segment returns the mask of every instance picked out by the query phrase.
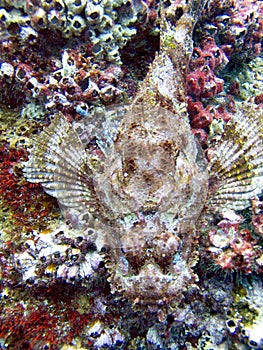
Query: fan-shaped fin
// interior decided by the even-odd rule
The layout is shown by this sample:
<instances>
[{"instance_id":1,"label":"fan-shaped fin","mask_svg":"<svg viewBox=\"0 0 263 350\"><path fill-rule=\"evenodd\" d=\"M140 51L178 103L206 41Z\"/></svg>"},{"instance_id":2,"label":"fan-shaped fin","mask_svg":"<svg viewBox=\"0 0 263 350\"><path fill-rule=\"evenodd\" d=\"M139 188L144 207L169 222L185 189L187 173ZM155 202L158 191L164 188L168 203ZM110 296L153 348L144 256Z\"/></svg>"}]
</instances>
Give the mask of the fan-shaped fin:
<instances>
[{"instance_id":1,"label":"fan-shaped fin","mask_svg":"<svg viewBox=\"0 0 263 350\"><path fill-rule=\"evenodd\" d=\"M246 103L237 112L226 126L222 139L215 147L213 157L209 165L210 191L210 197L208 205L208 209L219 210L223 208L228 208L236 210L242 210L249 206L251 198L262 191L263 187L263 115L262 108L251 103Z\"/></svg>"},{"instance_id":2,"label":"fan-shaped fin","mask_svg":"<svg viewBox=\"0 0 263 350\"><path fill-rule=\"evenodd\" d=\"M45 191L52 196L58 199L59 203L70 208L75 208L80 211L84 209L91 211L96 209L96 197L92 180L92 172L87 163L87 155L83 145L75 131L62 114L55 116L50 126L43 130L34 142L34 146L30 153L29 160L25 163L25 167L23 171L25 176L29 182L42 184Z\"/></svg>"}]
</instances>

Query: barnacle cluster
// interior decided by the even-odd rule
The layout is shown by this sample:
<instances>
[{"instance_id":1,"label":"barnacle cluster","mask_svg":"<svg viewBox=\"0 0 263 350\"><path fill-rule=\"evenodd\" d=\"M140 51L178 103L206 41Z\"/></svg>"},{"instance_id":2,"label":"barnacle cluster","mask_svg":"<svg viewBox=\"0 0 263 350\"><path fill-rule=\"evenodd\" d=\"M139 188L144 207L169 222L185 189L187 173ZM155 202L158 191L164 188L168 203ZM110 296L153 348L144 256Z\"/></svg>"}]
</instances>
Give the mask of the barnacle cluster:
<instances>
[{"instance_id":1,"label":"barnacle cluster","mask_svg":"<svg viewBox=\"0 0 263 350\"><path fill-rule=\"evenodd\" d=\"M0 43L1 60L0 65L0 94L2 102L7 105L25 108L26 103L44 107L50 114L60 110L65 114L78 118L92 114L95 107L119 102L125 96L129 97L133 95L137 82L131 77L128 71L121 68L121 50L136 34L149 33L154 27L157 14L157 5L153 3L147 3L143 1L104 1L100 2L94 1L32 1L14 3L6 1L1 4L0 12L1 26L2 33Z\"/></svg>"},{"instance_id":2,"label":"barnacle cluster","mask_svg":"<svg viewBox=\"0 0 263 350\"><path fill-rule=\"evenodd\" d=\"M12 44L11 50L1 63L0 86L0 92L3 102L9 105L16 107L21 105L26 108L25 104L28 103L31 109L38 109L37 113L32 111L31 117L38 119L40 114L46 115L39 110L44 106L47 111L52 112L60 110L66 114L70 113L79 117L86 116L91 113L94 105L104 105L118 101L123 98L124 89L120 85L120 79L125 75L119 66L110 64L103 67L93 62L90 56L91 52L87 44L79 44L76 49L64 49L62 55L57 52L53 52L52 44L46 48L46 57L35 51L36 47L32 46L27 47L29 52L20 52L15 62L8 63L12 54L16 54L19 45ZM28 54L35 57L28 63ZM43 40L39 45L46 45ZM6 43L2 43L2 49L5 44Z\"/></svg>"},{"instance_id":3,"label":"barnacle cluster","mask_svg":"<svg viewBox=\"0 0 263 350\"><path fill-rule=\"evenodd\" d=\"M129 39L136 34L137 30L143 26L148 22L152 9L147 1L142 0L138 1L123 0L123 1L72 0L32 1L30 0L13 3L12 1L4 1L0 9L0 19L4 27L11 33L15 32L18 37L24 42L37 40L38 32L44 30L59 31L64 38L68 38L75 36L85 35L91 42L93 46L92 50L95 56L99 58L105 57L110 61L116 62L120 61L119 50L124 47Z\"/></svg>"},{"instance_id":4,"label":"barnacle cluster","mask_svg":"<svg viewBox=\"0 0 263 350\"><path fill-rule=\"evenodd\" d=\"M230 212L224 212L224 219L219 222L216 228L209 230L208 235L207 250L209 253L209 259L212 259L213 263L223 271L227 273L235 271L239 273L251 274L252 272L261 273L262 271L262 260L263 254L262 247L260 243L260 238L253 235L251 230L239 227L244 219L241 215L235 215Z\"/></svg>"},{"instance_id":5,"label":"barnacle cluster","mask_svg":"<svg viewBox=\"0 0 263 350\"><path fill-rule=\"evenodd\" d=\"M262 30L263 23L262 18L263 7L261 1L249 0L241 0L221 1L215 0L210 2L209 8L203 19L200 28L197 27L198 37L201 38L209 35L214 37L216 42L220 43L221 47L232 61L234 66L238 63L250 60L255 57L261 52Z\"/></svg>"},{"instance_id":6,"label":"barnacle cluster","mask_svg":"<svg viewBox=\"0 0 263 350\"><path fill-rule=\"evenodd\" d=\"M37 238L33 236L23 243L23 247L14 256L14 260L18 270L21 271L23 281L30 285L37 283L44 283L51 279L62 279L68 282L72 282L80 279L85 282L91 283L96 271L103 265L101 256L94 250L94 238L95 232L91 228L81 235L79 231L75 238L72 229L69 235L67 227L61 226L49 233L40 234ZM41 268L42 274L41 281L37 277Z\"/></svg>"}]
</instances>

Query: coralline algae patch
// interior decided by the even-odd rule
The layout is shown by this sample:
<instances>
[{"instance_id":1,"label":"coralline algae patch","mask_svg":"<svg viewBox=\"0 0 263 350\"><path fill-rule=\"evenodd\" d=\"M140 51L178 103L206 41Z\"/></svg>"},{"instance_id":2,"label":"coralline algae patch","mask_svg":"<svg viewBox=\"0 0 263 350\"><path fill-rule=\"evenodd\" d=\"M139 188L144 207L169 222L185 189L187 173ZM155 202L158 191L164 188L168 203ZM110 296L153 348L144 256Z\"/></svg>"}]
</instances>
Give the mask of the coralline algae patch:
<instances>
[{"instance_id":1,"label":"coralline algae patch","mask_svg":"<svg viewBox=\"0 0 263 350\"><path fill-rule=\"evenodd\" d=\"M238 336L240 340L245 339L249 346L254 349L261 349L263 346L262 330L263 316L262 283L256 279L250 285L246 285L246 288L240 286L236 288L235 293L234 301L232 306L227 313L227 319L226 324L230 334Z\"/></svg>"},{"instance_id":2,"label":"coralline algae patch","mask_svg":"<svg viewBox=\"0 0 263 350\"><path fill-rule=\"evenodd\" d=\"M251 96L255 96L255 99L258 104L262 102L263 80L263 58L262 54L257 57L244 66L244 64L238 67L232 71L232 74L226 73L224 77L225 79L227 90L235 97L240 100L245 100L251 97Z\"/></svg>"},{"instance_id":3,"label":"coralline algae patch","mask_svg":"<svg viewBox=\"0 0 263 350\"><path fill-rule=\"evenodd\" d=\"M33 229L40 229L49 225L50 221L60 216L56 203L44 193L42 189L37 185L31 185L26 182L23 176L21 162L27 160L28 156L26 148L25 150L27 137L37 130L37 124L33 121L27 120L19 117L19 112L15 110L11 111L2 107L0 117L1 123L0 128L1 132L0 141L1 139L0 158L0 170L1 214L1 227L13 235L17 234L21 235L22 231L25 233Z\"/></svg>"},{"instance_id":4,"label":"coralline algae patch","mask_svg":"<svg viewBox=\"0 0 263 350\"><path fill-rule=\"evenodd\" d=\"M0 188L1 196L1 221L5 228L9 227L9 230L14 232L20 229L27 227L28 230L41 227L47 225L52 217L52 210L53 212L53 217L57 217L59 214L55 212L56 203L45 195L40 187L36 185L28 185L24 180L21 173L21 168L18 166L20 161L27 158L27 154L25 150L21 149L9 149L7 145L3 145L0 150L0 158L1 164L0 169L1 173L0 178L1 184Z\"/></svg>"}]
</instances>

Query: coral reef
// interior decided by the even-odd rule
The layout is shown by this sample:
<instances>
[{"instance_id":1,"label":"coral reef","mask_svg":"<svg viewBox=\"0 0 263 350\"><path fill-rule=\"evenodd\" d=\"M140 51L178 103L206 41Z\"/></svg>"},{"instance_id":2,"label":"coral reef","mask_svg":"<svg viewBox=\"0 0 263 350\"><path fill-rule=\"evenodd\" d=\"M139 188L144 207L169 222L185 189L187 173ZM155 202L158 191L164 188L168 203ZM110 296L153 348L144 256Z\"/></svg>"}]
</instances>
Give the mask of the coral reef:
<instances>
[{"instance_id":1,"label":"coral reef","mask_svg":"<svg viewBox=\"0 0 263 350\"><path fill-rule=\"evenodd\" d=\"M4 1L0 1L0 99L0 162L0 220L0 349L44 349L239 349L262 349L263 202L262 91L262 1L210 1L50 0Z\"/></svg>"},{"instance_id":2,"label":"coral reef","mask_svg":"<svg viewBox=\"0 0 263 350\"><path fill-rule=\"evenodd\" d=\"M217 1L210 1L206 12L195 28L195 43L198 45L194 48L190 63L190 72L187 78L187 89L189 97L188 111L194 132L199 137L202 144L207 145L209 131L213 120L229 121L233 112L234 103L233 99L226 103L226 95L222 104L222 100L213 98L218 95L225 95L228 93L237 97L245 99L251 96L251 91L247 92L247 89L254 90L252 95L257 95L256 87L253 88L253 80L249 88L248 76L245 79L246 89L240 90L240 82L237 78L237 74L242 78L242 74L249 74L247 68L244 73L240 68L253 59L257 62L261 62L258 56L262 50L262 36L263 20L262 22L263 8L262 3L258 1L225 1L221 2ZM258 64L256 70L259 70Z\"/></svg>"},{"instance_id":3,"label":"coral reef","mask_svg":"<svg viewBox=\"0 0 263 350\"><path fill-rule=\"evenodd\" d=\"M146 35L154 25L156 21L156 6L152 3L141 1L121 1L117 2L105 1L62 1L32 1L22 2L15 5L8 2L4 3L0 9L0 15L3 33L0 46L1 55L0 74L0 95L3 103L14 107L34 102L45 104L46 109L52 113L59 111L78 118L86 116L93 111L94 105L106 105L122 100L126 91L130 97L130 84L135 85L134 79L129 78L128 70L124 73L120 67L121 62L120 51L134 36L138 30Z\"/></svg>"}]
</instances>

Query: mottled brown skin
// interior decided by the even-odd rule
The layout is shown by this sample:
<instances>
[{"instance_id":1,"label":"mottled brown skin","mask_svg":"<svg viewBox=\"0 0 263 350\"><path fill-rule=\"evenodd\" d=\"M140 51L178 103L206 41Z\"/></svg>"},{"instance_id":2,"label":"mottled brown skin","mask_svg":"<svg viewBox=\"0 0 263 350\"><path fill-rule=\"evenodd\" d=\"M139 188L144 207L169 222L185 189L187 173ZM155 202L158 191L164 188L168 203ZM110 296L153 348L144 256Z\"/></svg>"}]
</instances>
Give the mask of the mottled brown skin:
<instances>
[{"instance_id":1,"label":"mottled brown skin","mask_svg":"<svg viewBox=\"0 0 263 350\"><path fill-rule=\"evenodd\" d=\"M111 275L110 280L113 290L119 290L130 299L147 304L165 303L171 300L180 302L183 292L190 283L194 283L195 279L192 267L196 258L192 248L196 239L194 225L202 210L206 199L208 182L205 167L204 156L199 154L199 149L191 132L185 111L185 95L184 77L186 73L192 43L191 38L194 21L191 12L191 4L184 5L182 1L179 5L174 4L166 10L162 9L162 26L161 49L131 107L124 118L112 150L109 161L105 163L105 168L97 187L100 199L112 214L115 221L115 232L110 238L110 257L108 265ZM182 16L175 17L177 7L180 7Z\"/></svg>"},{"instance_id":2,"label":"mottled brown skin","mask_svg":"<svg viewBox=\"0 0 263 350\"><path fill-rule=\"evenodd\" d=\"M204 159L200 161L197 147L188 122L172 113L168 110L158 106L152 107L146 104L133 106L125 116L108 160L105 164L102 174L96 177L96 190L101 202L106 209L105 217L114 222L114 231L109 240L110 258L108 266L111 271L110 280L114 289L120 290L131 299L147 303L165 302L172 299L180 300L186 283L194 279L189 260L193 258L190 242L195 240L194 225L205 203L207 191L207 176Z\"/></svg>"}]
</instances>

